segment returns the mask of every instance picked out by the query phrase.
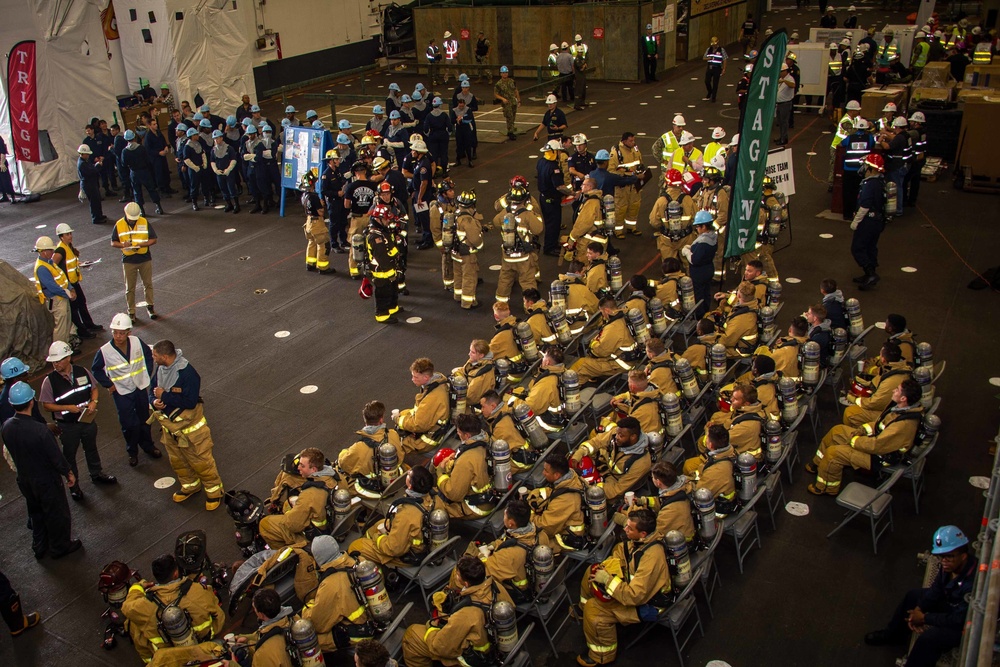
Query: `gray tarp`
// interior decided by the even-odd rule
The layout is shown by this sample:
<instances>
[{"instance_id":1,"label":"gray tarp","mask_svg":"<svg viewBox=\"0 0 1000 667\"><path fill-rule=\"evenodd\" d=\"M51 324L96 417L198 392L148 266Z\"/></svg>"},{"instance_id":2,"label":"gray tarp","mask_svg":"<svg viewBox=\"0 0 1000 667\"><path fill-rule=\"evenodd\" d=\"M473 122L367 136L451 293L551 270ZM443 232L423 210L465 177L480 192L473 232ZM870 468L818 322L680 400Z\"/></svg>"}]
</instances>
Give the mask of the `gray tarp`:
<instances>
[{"instance_id":1,"label":"gray tarp","mask_svg":"<svg viewBox=\"0 0 1000 667\"><path fill-rule=\"evenodd\" d=\"M49 346L51 344L54 324L53 317L38 300L35 286L22 274L6 262L0 261L0 358L16 356L34 371L43 370Z\"/></svg>"}]
</instances>

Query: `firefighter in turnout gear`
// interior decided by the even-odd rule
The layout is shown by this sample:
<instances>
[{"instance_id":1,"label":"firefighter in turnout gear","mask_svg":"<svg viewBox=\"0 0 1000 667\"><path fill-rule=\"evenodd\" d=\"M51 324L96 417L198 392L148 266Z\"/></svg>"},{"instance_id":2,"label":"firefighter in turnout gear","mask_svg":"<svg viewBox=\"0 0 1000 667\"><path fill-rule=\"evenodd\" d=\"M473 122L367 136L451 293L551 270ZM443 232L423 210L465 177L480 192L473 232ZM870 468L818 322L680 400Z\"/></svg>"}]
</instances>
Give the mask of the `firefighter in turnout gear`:
<instances>
[{"instance_id":1,"label":"firefighter in turnout gear","mask_svg":"<svg viewBox=\"0 0 1000 667\"><path fill-rule=\"evenodd\" d=\"M517 187L511 189L507 197L508 201L507 209L498 213L493 220L493 226L499 229L501 241L501 267L497 282L496 301L508 302L514 281L518 282L522 291L537 287L538 259L538 237L544 230L544 223L529 207L529 193L527 189Z\"/></svg>"},{"instance_id":2,"label":"firefighter in turnout gear","mask_svg":"<svg viewBox=\"0 0 1000 667\"><path fill-rule=\"evenodd\" d=\"M528 366L525 360L517 337L516 328L519 322L515 316L511 315L509 304L504 301L497 301L493 307L494 320L498 323L494 326L496 332L490 341L489 348L494 360L506 359L510 364L508 376L512 382L520 382Z\"/></svg>"},{"instance_id":3,"label":"firefighter in turnout gear","mask_svg":"<svg viewBox=\"0 0 1000 667\"><path fill-rule=\"evenodd\" d=\"M292 558L296 559L293 577L293 586L296 598L303 603L312 600L319 584L319 580L316 573L318 564L308 549L306 544L300 546L290 547L266 551L271 555L260 566L252 576L254 580L251 586L259 587L259 583L264 581L270 572L282 566Z\"/></svg>"},{"instance_id":4,"label":"firefighter in turnout gear","mask_svg":"<svg viewBox=\"0 0 1000 667\"><path fill-rule=\"evenodd\" d=\"M838 495L840 488L843 468L848 465L855 469L871 470L873 466L892 465L902 460L902 456L914 443L921 421L923 410L920 404L921 390L915 379L907 378L892 391L892 401L877 418L856 428L843 424L835 426L824 436L814 457L806 468L807 472L816 474L816 482L808 486L809 492L818 495Z\"/></svg>"},{"instance_id":5,"label":"firefighter in turnout gear","mask_svg":"<svg viewBox=\"0 0 1000 667\"><path fill-rule=\"evenodd\" d=\"M616 188L614 193L616 214L615 237L623 238L626 231L631 235L642 235L637 226L638 215L641 204L641 193L637 185L626 185ZM621 140L611 151L610 161L608 165L608 171L622 176L634 176L642 174L646 169L642 161L641 153L636 145L636 135L631 132L624 132Z\"/></svg>"},{"instance_id":6,"label":"firefighter in turnout gear","mask_svg":"<svg viewBox=\"0 0 1000 667\"><path fill-rule=\"evenodd\" d=\"M655 386L660 391L661 395L671 394L680 395L680 393L673 375L675 356L659 338L651 337L646 346L646 354L648 362L645 368L645 372L651 384Z\"/></svg>"},{"instance_id":7,"label":"firefighter in turnout gear","mask_svg":"<svg viewBox=\"0 0 1000 667\"><path fill-rule=\"evenodd\" d=\"M132 585L122 606L122 613L128 621L130 635L137 652L144 663L149 663L156 651L171 646L170 637L165 637L159 625L163 609L172 606L179 607L189 619L191 631L197 642L213 638L221 631L225 622L225 615L211 586L200 583L190 576L182 576L174 555L164 554L153 560L151 568L155 582L142 580Z\"/></svg>"},{"instance_id":8,"label":"firefighter in turnout gear","mask_svg":"<svg viewBox=\"0 0 1000 667\"><path fill-rule=\"evenodd\" d=\"M488 515L494 506L492 479L488 463L490 455L489 448L489 439L481 424L479 417L475 415L464 414L455 419L456 431L461 443L454 455L446 458L436 465L438 491L446 504L446 509L450 517L461 519L474 518Z\"/></svg>"},{"instance_id":9,"label":"firefighter in turnout gear","mask_svg":"<svg viewBox=\"0 0 1000 667\"><path fill-rule=\"evenodd\" d=\"M666 172L664 179L666 187L664 192L656 201L650 214L649 221L656 239L657 246L663 259L672 257L681 258L681 249L694 241L693 218L697 208L696 200L684 192L682 173L674 168ZM670 204L675 202L680 206L679 212L674 206L674 217L670 217L671 208Z\"/></svg>"},{"instance_id":10,"label":"firefighter in turnout gear","mask_svg":"<svg viewBox=\"0 0 1000 667\"><path fill-rule=\"evenodd\" d=\"M694 489L687 477L679 474L670 462L660 461L652 465L651 478L657 494L653 496L644 497L636 496L632 505L624 508L614 515L614 522L623 527L627 521L627 511L636 508L648 508L657 514L656 533L662 539L671 530L678 530L689 543L695 538L696 532L690 496Z\"/></svg>"},{"instance_id":11,"label":"firefighter in turnout gear","mask_svg":"<svg viewBox=\"0 0 1000 667\"><path fill-rule=\"evenodd\" d=\"M716 510L718 514L727 514L735 509L736 500L735 469L737 454L729 442L729 433L722 424L712 424L708 427L706 439L707 450L706 457L694 472L691 478L696 488L707 488L716 500Z\"/></svg>"},{"instance_id":12,"label":"firefighter in turnout gear","mask_svg":"<svg viewBox=\"0 0 1000 667\"><path fill-rule=\"evenodd\" d=\"M313 531L324 532L328 527L327 507L329 497L336 485L336 471L326 463L326 459L322 452L315 448L307 448L300 453L298 466L299 474L306 479L297 497L289 500L283 514L266 516L261 519L259 528L261 536L273 550L286 546L301 546L309 540Z\"/></svg>"},{"instance_id":13,"label":"firefighter in turnout gear","mask_svg":"<svg viewBox=\"0 0 1000 667\"><path fill-rule=\"evenodd\" d=\"M341 488L347 488L352 494L371 498L380 496L385 489L380 477L379 448L387 443L395 448L397 460L401 462L404 456L399 435L397 431L388 427L384 422L385 408L384 404L378 401L371 401L364 406L363 415L365 426L355 432L359 439L339 453L336 466L341 476L340 484Z\"/></svg>"},{"instance_id":14,"label":"firefighter in turnout gear","mask_svg":"<svg viewBox=\"0 0 1000 667\"><path fill-rule=\"evenodd\" d=\"M608 292L608 280L607 257L604 253L605 246L597 242L590 242L586 251L586 267L583 279L588 288L594 295L599 297ZM627 312L629 307L623 306Z\"/></svg>"},{"instance_id":15,"label":"firefighter in turnout gear","mask_svg":"<svg viewBox=\"0 0 1000 667\"><path fill-rule=\"evenodd\" d=\"M394 410L392 416L403 437L402 445L404 453L417 452L425 452L435 448L438 443L439 431L443 431L448 422L450 411L449 384L444 375L435 371L433 363L429 358L423 357L415 360L410 366L411 380L419 389L413 408L404 410Z\"/></svg>"},{"instance_id":16,"label":"firefighter in turnout gear","mask_svg":"<svg viewBox=\"0 0 1000 667\"><path fill-rule=\"evenodd\" d=\"M293 610L291 606L283 606L279 595L273 588L264 588L256 591L252 599L252 610L260 624L258 631L246 638L249 644L252 657L252 667L293 667L292 654L296 649L288 643L288 635L291 629Z\"/></svg>"},{"instance_id":17,"label":"firefighter in turnout gear","mask_svg":"<svg viewBox=\"0 0 1000 667\"><path fill-rule=\"evenodd\" d=\"M313 625L322 651L331 652L374 637L375 627L368 615L366 607L355 586L352 571L357 562L355 558L343 552L335 539L327 534L313 538L311 549L318 571L319 586L314 597L302 608L302 618L309 620Z\"/></svg>"},{"instance_id":18,"label":"firefighter in turnout gear","mask_svg":"<svg viewBox=\"0 0 1000 667\"><path fill-rule=\"evenodd\" d=\"M531 509L527 502L513 497L504 509L503 516L504 533L492 542L484 543L470 542L464 554L479 558L485 565L487 576L506 589L514 601L519 603L530 601L534 594L533 581L529 579L528 568L531 564L532 550L539 545L549 546L549 537L543 532L538 531L531 521ZM458 573L456 568L452 572L449 582L449 587L458 588Z\"/></svg>"},{"instance_id":19,"label":"firefighter in turnout gear","mask_svg":"<svg viewBox=\"0 0 1000 667\"><path fill-rule=\"evenodd\" d=\"M663 434L663 424L660 417L659 400L661 393L660 389L651 383L644 369L633 369L628 372L628 390L612 398L610 402L612 413L604 418L599 426L605 430L609 428L613 422L626 416L633 417L639 422L642 433L653 437L654 441L661 439ZM589 437L593 438L598 435L599 431L595 429Z\"/></svg>"},{"instance_id":20,"label":"firefighter in turnout gear","mask_svg":"<svg viewBox=\"0 0 1000 667\"><path fill-rule=\"evenodd\" d=\"M426 467L415 467L406 473L406 490L403 496L393 501L386 513L386 518L373 525L364 536L351 543L347 551L356 559L361 558L392 568L408 565L419 564L431 549L428 519L431 512L444 509L444 503L434 489L434 475Z\"/></svg>"},{"instance_id":21,"label":"firefighter in turnout gear","mask_svg":"<svg viewBox=\"0 0 1000 667\"><path fill-rule=\"evenodd\" d=\"M301 201L307 218L302 228L307 239L306 258L307 271L317 271L322 274L331 274L337 271L330 266L327 247L330 241L329 231L325 222L325 210L323 202L316 190L317 176L311 170L302 177L299 188L302 192Z\"/></svg>"},{"instance_id":22,"label":"firefighter in turnout gear","mask_svg":"<svg viewBox=\"0 0 1000 667\"><path fill-rule=\"evenodd\" d=\"M527 460L524 453L531 448L526 448L526 439L515 419L513 409L516 399L504 402L495 390L489 390L481 398L479 404L481 408L484 427L489 436L490 440L504 440L510 447L512 466L520 471L531 467L521 462Z\"/></svg>"},{"instance_id":23,"label":"firefighter in turnout gear","mask_svg":"<svg viewBox=\"0 0 1000 667\"><path fill-rule=\"evenodd\" d=\"M776 372L782 375L798 379L801 375L800 363L801 347L807 342L808 322L804 317L796 315L789 327L788 336L779 338L767 352L774 361Z\"/></svg>"},{"instance_id":24,"label":"firefighter in turnout gear","mask_svg":"<svg viewBox=\"0 0 1000 667\"><path fill-rule=\"evenodd\" d=\"M586 252L589 244L595 242L601 244L606 249L608 241L608 234L604 226L603 195L601 190L596 189L596 181L589 177L584 179L581 186L582 200L573 225L564 245L565 252L564 257L569 261L575 260L582 263L586 263Z\"/></svg>"},{"instance_id":25,"label":"firefighter in turnout gear","mask_svg":"<svg viewBox=\"0 0 1000 667\"><path fill-rule=\"evenodd\" d=\"M614 546L610 557L595 567L581 580L580 603L583 613L583 626L587 649L578 656L577 663L583 667L590 667L613 662L618 654L617 626L656 621L661 610L669 607L673 600L666 549L656 530L656 518L651 510L637 509L629 513L624 529L625 539Z\"/></svg>"},{"instance_id":26,"label":"firefighter in turnout gear","mask_svg":"<svg viewBox=\"0 0 1000 667\"><path fill-rule=\"evenodd\" d=\"M455 209L455 187L451 179L446 179L437 186L437 200L429 205L430 227L434 244L442 252L441 273L445 291L452 291L454 287L454 280L452 252L455 241L454 219Z\"/></svg>"},{"instance_id":27,"label":"firefighter in turnout gear","mask_svg":"<svg viewBox=\"0 0 1000 667\"><path fill-rule=\"evenodd\" d=\"M532 331L536 346L540 348L544 344L550 344L556 342L557 338L549 323L549 308L537 289L522 290L525 319Z\"/></svg>"},{"instance_id":28,"label":"firefighter in turnout gear","mask_svg":"<svg viewBox=\"0 0 1000 667\"><path fill-rule=\"evenodd\" d=\"M881 349L880 358L881 362L876 374L870 380L871 396L857 396L852 393L847 394L841 401L846 406L843 417L843 424L852 427L857 427L873 421L890 403L895 388L907 379L912 377L912 367L902 358L900 345L888 340Z\"/></svg>"},{"instance_id":29,"label":"firefighter in turnout gear","mask_svg":"<svg viewBox=\"0 0 1000 667\"><path fill-rule=\"evenodd\" d=\"M698 209L707 211L713 215L718 235L718 247L725 249L727 227L730 203L730 187L723 184L723 172L713 166L706 165L702 175L703 186L695 195L695 204ZM723 253L716 253L715 268L717 272L721 272L723 259Z\"/></svg>"},{"instance_id":30,"label":"firefighter in turnout gear","mask_svg":"<svg viewBox=\"0 0 1000 667\"><path fill-rule=\"evenodd\" d=\"M567 419L563 409L563 398L561 392L562 375L565 371L563 351L557 346L553 345L547 347L538 372L529 384L525 394L521 388L514 389L514 395L523 394L523 399L535 416L542 429L548 432L556 432L563 428Z\"/></svg>"},{"instance_id":31,"label":"firefighter in turnout gear","mask_svg":"<svg viewBox=\"0 0 1000 667\"><path fill-rule=\"evenodd\" d=\"M206 509L210 511L219 507L223 497L223 486L212 451L214 445L204 412L200 389L200 375L170 340L161 340L151 348L155 368L148 391L152 414L149 421L155 420L161 426L161 440L180 485L179 491L173 495L174 502L182 503L203 487L206 495Z\"/></svg>"},{"instance_id":32,"label":"firefighter in turnout gear","mask_svg":"<svg viewBox=\"0 0 1000 667\"><path fill-rule=\"evenodd\" d=\"M478 406L482 396L496 386L496 377L494 360L490 350L489 343L483 339L475 339L470 344L468 360L463 366L453 369L452 375L461 375L467 381L466 400L467 410L471 411L474 406Z\"/></svg>"},{"instance_id":33,"label":"firefighter in turnout gear","mask_svg":"<svg viewBox=\"0 0 1000 667\"><path fill-rule=\"evenodd\" d=\"M554 452L546 457L543 464L543 476L545 480L545 486L529 491L526 499L532 509L532 522L537 529L548 536L552 547L556 551L581 549L587 544L587 528L583 505L583 498L586 484L570 466L565 454Z\"/></svg>"},{"instance_id":34,"label":"firefighter in turnout gear","mask_svg":"<svg viewBox=\"0 0 1000 667\"><path fill-rule=\"evenodd\" d=\"M455 282L453 292L455 300L460 302L462 308L468 310L479 306L476 297L476 291L479 274L478 255L484 244L483 240L482 215L476 212L476 195L474 191L464 191L458 196L455 214L455 242L451 252Z\"/></svg>"},{"instance_id":35,"label":"firefighter in turnout gear","mask_svg":"<svg viewBox=\"0 0 1000 667\"><path fill-rule=\"evenodd\" d=\"M748 356L757 346L758 332L757 328L756 293L754 285L745 281L737 287L737 299L736 304L725 319L722 325L722 332L718 341L726 347L727 357L732 358Z\"/></svg>"},{"instance_id":36,"label":"firefighter in turnout gear","mask_svg":"<svg viewBox=\"0 0 1000 667\"><path fill-rule=\"evenodd\" d=\"M652 463L647 435L641 431L639 421L634 417L629 416L618 420L616 425L607 427L604 431L584 442L574 451L571 460L577 464L585 456L591 456L602 473L603 480L602 485L609 503L617 501L648 474Z\"/></svg>"},{"instance_id":37,"label":"firefighter in turnout gear","mask_svg":"<svg viewBox=\"0 0 1000 667\"><path fill-rule=\"evenodd\" d=\"M777 241L777 235L770 233L769 230L773 206L780 210L782 218L780 225L782 229L785 225L785 217L786 213L775 195L776 190L771 178L766 176L763 180L763 198L759 209L758 230L756 248L743 254L740 259L744 263L754 260L760 260L769 281L777 281L779 277L773 258L774 245Z\"/></svg>"},{"instance_id":38,"label":"firefighter in turnout gear","mask_svg":"<svg viewBox=\"0 0 1000 667\"><path fill-rule=\"evenodd\" d=\"M579 358L570 368L578 373L581 385L590 381L600 379L629 370L642 354L629 328L625 313L620 310L613 297L606 297L600 301L599 306L603 321L600 330L587 346L589 356Z\"/></svg>"},{"instance_id":39,"label":"firefighter in turnout gear","mask_svg":"<svg viewBox=\"0 0 1000 667\"><path fill-rule=\"evenodd\" d=\"M374 297L376 310L375 321L382 323L394 323L398 321L395 315L399 310L398 295L397 264L399 260L399 248L388 226L396 217L388 205L377 203L368 214L369 222L364 235L365 251L365 259L374 287Z\"/></svg>"},{"instance_id":40,"label":"firefighter in turnout gear","mask_svg":"<svg viewBox=\"0 0 1000 667\"><path fill-rule=\"evenodd\" d=\"M706 427L706 435L699 443L699 448L702 452L702 456L692 457L685 462L683 470L684 474L690 476L704 463L707 453L706 443L708 430L714 425L722 425L729 433L729 441L737 456L743 453L751 453L759 462L762 457L762 444L761 435L767 416L758 399L756 388L749 384L737 384L733 390L730 398L731 408L728 412L719 411L713 414Z\"/></svg>"},{"instance_id":41,"label":"firefighter in turnout gear","mask_svg":"<svg viewBox=\"0 0 1000 667\"><path fill-rule=\"evenodd\" d=\"M403 657L406 667L430 667L436 661L450 667L462 664L485 664L497 647L493 646L488 625L489 613L495 603L501 601L514 604L506 590L486 574L486 566L476 556L461 556L456 566L458 588L448 588L434 595L434 603L437 614L427 623L409 625L404 634L402 644Z\"/></svg>"}]
</instances>

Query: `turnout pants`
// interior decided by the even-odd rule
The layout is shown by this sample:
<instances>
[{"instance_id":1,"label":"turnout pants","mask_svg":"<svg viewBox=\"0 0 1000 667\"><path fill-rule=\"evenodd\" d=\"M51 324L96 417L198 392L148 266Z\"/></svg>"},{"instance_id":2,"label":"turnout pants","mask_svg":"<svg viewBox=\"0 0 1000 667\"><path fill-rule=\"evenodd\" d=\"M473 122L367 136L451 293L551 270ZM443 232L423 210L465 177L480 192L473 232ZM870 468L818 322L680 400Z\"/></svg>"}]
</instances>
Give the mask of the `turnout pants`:
<instances>
[{"instance_id":1,"label":"turnout pants","mask_svg":"<svg viewBox=\"0 0 1000 667\"><path fill-rule=\"evenodd\" d=\"M843 419L843 424L852 428L858 428L864 424L874 422L880 417L881 411L862 408L856 405L850 405L845 408Z\"/></svg>"},{"instance_id":2,"label":"turnout pants","mask_svg":"<svg viewBox=\"0 0 1000 667\"><path fill-rule=\"evenodd\" d=\"M425 624L414 624L407 627L402 640L402 649L406 667L431 667L436 660L448 666L461 664L454 659L448 658L434 654L427 645L425 637L430 630Z\"/></svg>"},{"instance_id":3,"label":"turnout pants","mask_svg":"<svg viewBox=\"0 0 1000 667\"><path fill-rule=\"evenodd\" d=\"M616 216L615 235L620 236L627 227L631 233L637 230L637 223L641 200L640 192L634 186L628 185L629 186L616 187L614 195L615 200Z\"/></svg>"},{"instance_id":4,"label":"turnout pants","mask_svg":"<svg viewBox=\"0 0 1000 667\"><path fill-rule=\"evenodd\" d=\"M152 281L152 260L137 263L123 262L123 269L125 282L126 298L129 316L134 317L136 307L135 292L137 280L141 280L144 292L144 298L148 309L154 309L154 293Z\"/></svg>"},{"instance_id":5,"label":"turnout pants","mask_svg":"<svg viewBox=\"0 0 1000 667\"><path fill-rule=\"evenodd\" d=\"M521 291L531 288L537 288L536 265L531 255L513 260L502 258L496 293L496 301L508 302L515 281L520 285Z\"/></svg>"},{"instance_id":6,"label":"turnout pants","mask_svg":"<svg viewBox=\"0 0 1000 667\"><path fill-rule=\"evenodd\" d=\"M287 546L304 546L306 542L305 533L294 533L287 525L287 518L283 515L270 515L262 518L259 525L260 534L271 549L278 550Z\"/></svg>"},{"instance_id":7,"label":"turnout pants","mask_svg":"<svg viewBox=\"0 0 1000 667\"><path fill-rule=\"evenodd\" d=\"M477 305L476 294L479 272L478 259L476 253L464 256L452 256L454 276L454 299L460 302L463 309L470 309Z\"/></svg>"},{"instance_id":8,"label":"turnout pants","mask_svg":"<svg viewBox=\"0 0 1000 667\"><path fill-rule=\"evenodd\" d=\"M581 385L592 380L601 379L625 372L631 368L631 365L626 362L621 362L608 358L581 357L572 365L571 369L577 372L579 379Z\"/></svg>"},{"instance_id":9,"label":"turnout pants","mask_svg":"<svg viewBox=\"0 0 1000 667\"><path fill-rule=\"evenodd\" d=\"M816 485L820 490L824 490L834 494L840 490L843 468L848 465L855 469L862 469L869 470L871 466L871 455L855 450L849 443L855 428L841 424L833 427L823 438L812 460L813 464L817 467Z\"/></svg>"},{"instance_id":10,"label":"turnout pants","mask_svg":"<svg viewBox=\"0 0 1000 667\"><path fill-rule=\"evenodd\" d=\"M348 548L348 553L360 552L362 558L378 564L390 567L397 567L405 565L404 562L383 552L378 546L378 539L383 533L379 532L378 527L385 522L381 521L369 529L365 535L353 541Z\"/></svg>"},{"instance_id":11,"label":"turnout pants","mask_svg":"<svg viewBox=\"0 0 1000 667\"><path fill-rule=\"evenodd\" d=\"M307 241L306 256L307 267L314 267L321 271L329 268L327 244L330 240L329 232L322 218L318 217L308 216L303 226L303 230Z\"/></svg>"},{"instance_id":12,"label":"turnout pants","mask_svg":"<svg viewBox=\"0 0 1000 667\"><path fill-rule=\"evenodd\" d=\"M17 479L17 485L25 500L32 533L32 549L37 554L43 554L48 550L55 555L66 552L69 548L71 532L71 517L65 490L63 486L62 478L54 474L40 477L30 477L19 475Z\"/></svg>"},{"instance_id":13,"label":"turnout pants","mask_svg":"<svg viewBox=\"0 0 1000 667\"><path fill-rule=\"evenodd\" d=\"M191 495L203 487L208 499L221 498L223 491L223 486L212 452L214 442L200 403L194 408L182 411L177 417L171 419L159 411L154 411L151 420L155 419L161 427L161 443L165 448L171 465L178 478L181 495Z\"/></svg>"},{"instance_id":14,"label":"turnout pants","mask_svg":"<svg viewBox=\"0 0 1000 667\"><path fill-rule=\"evenodd\" d=\"M147 393L138 389L127 394L123 394L117 391L112 393L126 445L126 450L129 456L136 456L140 447L148 453L154 450L150 427L147 422L149 418L149 407Z\"/></svg>"},{"instance_id":15,"label":"turnout pants","mask_svg":"<svg viewBox=\"0 0 1000 667\"><path fill-rule=\"evenodd\" d=\"M353 245L353 236L356 234L361 234L368 224L368 216L364 215L360 216L352 215L349 222L349 227L347 233L347 240L349 244ZM361 277L361 272L356 261L355 261L353 252L349 252L348 256L349 272L352 277Z\"/></svg>"},{"instance_id":16,"label":"turnout pants","mask_svg":"<svg viewBox=\"0 0 1000 667\"><path fill-rule=\"evenodd\" d=\"M102 474L102 464L97 445L97 438L98 428L96 423L68 422L60 422L61 433L60 439L64 456L68 462L78 484L80 477L77 462L77 452L81 444L84 450L88 471L92 478Z\"/></svg>"},{"instance_id":17,"label":"turnout pants","mask_svg":"<svg viewBox=\"0 0 1000 667\"><path fill-rule=\"evenodd\" d=\"M624 605L614 600L604 601L592 596L589 579L586 573L581 581L580 602L583 612L583 629L590 659L602 665L614 661L617 655L617 624L635 624L640 622L636 607Z\"/></svg>"},{"instance_id":18,"label":"turnout pants","mask_svg":"<svg viewBox=\"0 0 1000 667\"><path fill-rule=\"evenodd\" d=\"M454 279L453 260L451 256L450 250L445 250L442 254L441 264L442 280L445 288L452 291L454 284Z\"/></svg>"},{"instance_id":19,"label":"turnout pants","mask_svg":"<svg viewBox=\"0 0 1000 667\"><path fill-rule=\"evenodd\" d=\"M374 298L376 310L375 318L377 322L384 322L388 320L390 316L398 312L398 284L396 278L374 278L372 281L374 288Z\"/></svg>"}]
</instances>

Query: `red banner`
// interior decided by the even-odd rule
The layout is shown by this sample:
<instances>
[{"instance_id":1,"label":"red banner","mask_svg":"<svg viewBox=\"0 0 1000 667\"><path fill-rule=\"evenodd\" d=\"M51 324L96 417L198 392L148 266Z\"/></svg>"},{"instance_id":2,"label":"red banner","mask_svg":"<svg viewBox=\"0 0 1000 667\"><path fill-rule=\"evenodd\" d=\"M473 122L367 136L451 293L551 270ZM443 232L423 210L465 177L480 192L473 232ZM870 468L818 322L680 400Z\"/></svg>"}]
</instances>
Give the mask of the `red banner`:
<instances>
[{"instance_id":1,"label":"red banner","mask_svg":"<svg viewBox=\"0 0 1000 667\"><path fill-rule=\"evenodd\" d=\"M25 41L17 44L10 51L8 62L8 93L11 127L15 158L19 161L37 163L41 161L39 148L35 45L35 41Z\"/></svg>"}]
</instances>

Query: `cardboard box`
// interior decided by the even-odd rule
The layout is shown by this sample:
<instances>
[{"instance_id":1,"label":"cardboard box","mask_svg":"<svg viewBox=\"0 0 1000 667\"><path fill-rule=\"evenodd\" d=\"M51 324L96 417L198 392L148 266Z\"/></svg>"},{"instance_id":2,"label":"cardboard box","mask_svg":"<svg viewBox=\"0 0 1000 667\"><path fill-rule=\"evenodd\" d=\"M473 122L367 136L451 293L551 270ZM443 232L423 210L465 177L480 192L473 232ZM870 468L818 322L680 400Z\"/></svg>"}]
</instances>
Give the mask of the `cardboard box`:
<instances>
[{"instance_id":1,"label":"cardboard box","mask_svg":"<svg viewBox=\"0 0 1000 667\"><path fill-rule=\"evenodd\" d=\"M944 62L931 62L926 65L922 71L917 83L921 87L938 87L946 85L954 80L951 76L951 70L950 63Z\"/></svg>"},{"instance_id":2,"label":"cardboard box","mask_svg":"<svg viewBox=\"0 0 1000 667\"><path fill-rule=\"evenodd\" d=\"M916 87L912 90L910 100L912 104L923 100L928 100L951 101L954 90L953 84L943 87Z\"/></svg>"},{"instance_id":3,"label":"cardboard box","mask_svg":"<svg viewBox=\"0 0 1000 667\"><path fill-rule=\"evenodd\" d=\"M1000 96L996 89L988 88L965 88L957 91L956 97L956 101L961 104L971 100L983 101L985 97L996 99Z\"/></svg>"},{"instance_id":4,"label":"cardboard box","mask_svg":"<svg viewBox=\"0 0 1000 667\"><path fill-rule=\"evenodd\" d=\"M863 91L861 104L862 108L861 115L867 119L871 120L879 118L882 114L883 107L888 103L895 103L898 109L906 109L908 98L906 86L889 86L884 89L873 88Z\"/></svg>"},{"instance_id":5,"label":"cardboard box","mask_svg":"<svg viewBox=\"0 0 1000 667\"><path fill-rule=\"evenodd\" d=\"M1000 162L996 158L996 120L1000 115L1000 98L987 99L978 100L970 100L964 105L957 158L957 166L970 168L973 175L993 179L1000 179Z\"/></svg>"},{"instance_id":6,"label":"cardboard box","mask_svg":"<svg viewBox=\"0 0 1000 667\"><path fill-rule=\"evenodd\" d=\"M971 86L984 87L988 87L1000 85L1000 65L970 65L965 70L964 83Z\"/></svg>"}]
</instances>

